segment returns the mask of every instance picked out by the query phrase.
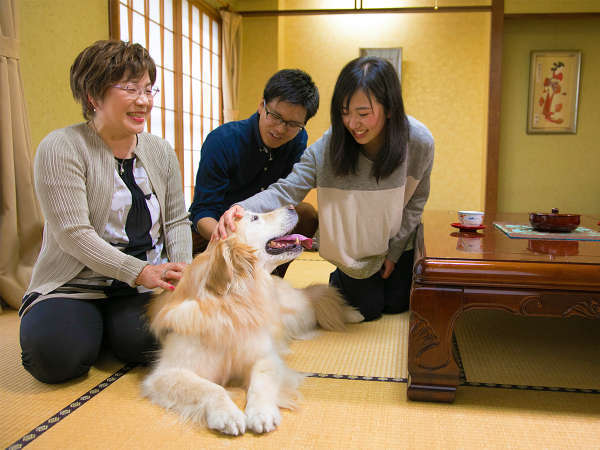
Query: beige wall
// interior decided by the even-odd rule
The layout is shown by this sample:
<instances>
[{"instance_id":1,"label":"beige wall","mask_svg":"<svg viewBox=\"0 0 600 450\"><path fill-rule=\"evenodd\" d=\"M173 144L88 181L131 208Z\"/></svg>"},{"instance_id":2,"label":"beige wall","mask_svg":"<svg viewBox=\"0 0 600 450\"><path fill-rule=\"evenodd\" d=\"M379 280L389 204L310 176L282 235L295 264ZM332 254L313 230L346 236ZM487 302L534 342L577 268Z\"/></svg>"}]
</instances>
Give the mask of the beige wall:
<instances>
[{"instance_id":1,"label":"beige wall","mask_svg":"<svg viewBox=\"0 0 600 450\"><path fill-rule=\"evenodd\" d=\"M19 10L21 69L32 137L32 147L36 148L43 137L51 131L84 120L79 106L73 99L69 85L69 69L77 54L88 45L99 39L107 39L109 35L108 20L108 0L58 0L54 1L36 0L21 0L17 2Z\"/></svg>"},{"instance_id":2,"label":"beige wall","mask_svg":"<svg viewBox=\"0 0 600 450\"><path fill-rule=\"evenodd\" d=\"M596 17L582 18L542 18L510 19L505 21L502 96L500 157L499 164L499 208L508 211L548 211L555 206L564 212L600 215L600 183L598 179L600 164L600 152L597 147L600 137L600 88L597 81L600 76L600 19ZM530 50L573 49L582 50L581 78L577 133L556 135L526 134L526 124L528 96Z\"/></svg>"},{"instance_id":3,"label":"beige wall","mask_svg":"<svg viewBox=\"0 0 600 450\"><path fill-rule=\"evenodd\" d=\"M359 46L401 46L403 50L403 89L408 112L428 125L436 139L436 156L429 209L479 208L483 205L484 164L487 99L487 71L489 63L489 13L448 14L429 14L361 15L243 18L242 74L240 84L240 109L242 118L255 111L267 78L277 69L290 66L304 68L315 78L321 90L322 101L319 113L309 124L310 142L314 141L329 126L328 111L333 84L342 65L357 54ZM600 165L600 153L593 147L598 141L600 90L593 81L600 76L598 17L566 19L508 19L505 23L499 195L499 207L510 211L545 210L555 207L568 211L600 214L600 186L594 173ZM77 53L94 40L108 38L108 2L104 0L59 0L51 2L40 0L19 0L21 66L34 149L49 131L83 120L79 106L73 101L68 84L68 70ZM573 48L583 50L581 97L577 135L556 136L526 135L525 128L530 49ZM598 0L505 0L508 13L552 11L563 6L572 11L600 9ZM261 0L254 5L275 10L276 0ZM250 0L238 0L238 9L249 9Z\"/></svg>"},{"instance_id":4,"label":"beige wall","mask_svg":"<svg viewBox=\"0 0 600 450\"><path fill-rule=\"evenodd\" d=\"M240 119L244 119L255 112L262 97L264 86L271 75L278 70L278 45L277 41L278 29L278 18L264 17L248 21L244 19L242 25L242 44L239 89L239 101Z\"/></svg>"},{"instance_id":5,"label":"beige wall","mask_svg":"<svg viewBox=\"0 0 600 450\"><path fill-rule=\"evenodd\" d=\"M423 14L282 16L278 18L243 18L244 31L240 111L242 118L256 110L256 95L273 70L272 60L278 61L278 68L300 68L310 73L320 89L321 105L318 114L308 123L309 143L314 142L329 126L329 107L334 84L343 65L358 55L359 47L402 47L403 55L402 70L403 92L407 112L427 125L436 139L436 154L432 178L431 195L427 207L431 209L478 209L483 207L483 195L487 116L490 13L456 13L434 14ZM267 40L271 45L256 49L255 40L265 40L264 22L278 20L277 35L273 34ZM272 42L278 42L277 51L273 48Z\"/></svg>"},{"instance_id":6,"label":"beige wall","mask_svg":"<svg viewBox=\"0 0 600 450\"><path fill-rule=\"evenodd\" d=\"M571 13L596 12L600 12L600 2L597 0L505 0L505 13L510 14L539 13Z\"/></svg>"}]
</instances>

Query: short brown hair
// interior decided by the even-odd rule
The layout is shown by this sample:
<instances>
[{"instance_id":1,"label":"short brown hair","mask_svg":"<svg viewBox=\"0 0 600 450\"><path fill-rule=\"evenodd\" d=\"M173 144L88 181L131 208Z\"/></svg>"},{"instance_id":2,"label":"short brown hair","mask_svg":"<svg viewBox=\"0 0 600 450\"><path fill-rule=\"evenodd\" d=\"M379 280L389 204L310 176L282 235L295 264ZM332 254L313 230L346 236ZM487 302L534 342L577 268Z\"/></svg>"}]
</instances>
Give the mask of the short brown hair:
<instances>
[{"instance_id":1,"label":"short brown hair","mask_svg":"<svg viewBox=\"0 0 600 450\"><path fill-rule=\"evenodd\" d=\"M141 78L147 70L152 84L156 81L156 65L146 49L137 43L132 43L116 40L100 40L83 50L76 58L70 69L70 86L75 100L82 105L83 116L90 121L94 115L94 109L88 98L102 99L106 91L111 85L119 81L125 76L135 80Z\"/></svg>"}]
</instances>

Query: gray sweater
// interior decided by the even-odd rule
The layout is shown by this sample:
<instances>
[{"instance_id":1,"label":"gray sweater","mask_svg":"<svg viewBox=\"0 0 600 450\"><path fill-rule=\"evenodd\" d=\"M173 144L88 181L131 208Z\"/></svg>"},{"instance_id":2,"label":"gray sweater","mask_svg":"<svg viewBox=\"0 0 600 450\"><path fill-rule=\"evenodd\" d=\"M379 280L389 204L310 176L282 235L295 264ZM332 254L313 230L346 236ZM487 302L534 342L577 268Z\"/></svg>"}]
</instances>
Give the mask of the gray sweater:
<instances>
[{"instance_id":1,"label":"gray sweater","mask_svg":"<svg viewBox=\"0 0 600 450\"><path fill-rule=\"evenodd\" d=\"M264 191L239 203L244 209L257 212L268 211L287 204L299 204L312 187L317 189L319 224L319 254L352 278L368 278L380 269L386 257L395 263L405 250L411 248L414 233L421 220L423 209L429 194L430 180L434 154L434 143L431 132L420 122L409 116L410 138L406 159L391 175L377 182L370 174L373 162L361 154L359 158L357 173L341 177L334 175L329 156L330 130L306 150L287 178L279 180Z\"/></svg>"},{"instance_id":2,"label":"gray sweater","mask_svg":"<svg viewBox=\"0 0 600 450\"><path fill-rule=\"evenodd\" d=\"M52 132L42 140L35 155L34 170L35 188L45 220L42 247L34 268L31 281L26 293L35 292L46 294L72 279L86 266L96 272L134 286L136 278L147 263L120 251L101 238L108 220L114 189L113 173L116 166L114 155L101 138L85 124L85 122ZM169 261L189 263L192 258L192 248L190 224L184 202L179 164L174 151L166 141L148 133L140 133L135 153L146 171L160 206L160 223L165 245L164 250Z\"/></svg>"}]
</instances>

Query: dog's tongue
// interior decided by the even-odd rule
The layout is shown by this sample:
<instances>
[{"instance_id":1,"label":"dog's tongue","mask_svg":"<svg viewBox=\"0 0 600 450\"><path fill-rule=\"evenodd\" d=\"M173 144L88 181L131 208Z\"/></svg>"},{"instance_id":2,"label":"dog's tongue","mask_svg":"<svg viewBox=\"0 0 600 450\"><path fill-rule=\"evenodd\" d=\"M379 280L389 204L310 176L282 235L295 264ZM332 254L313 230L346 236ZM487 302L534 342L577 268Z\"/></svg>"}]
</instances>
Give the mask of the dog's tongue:
<instances>
[{"instance_id":1,"label":"dog's tongue","mask_svg":"<svg viewBox=\"0 0 600 450\"><path fill-rule=\"evenodd\" d=\"M312 239L304 236L300 234L292 234L288 235L275 239L274 238L274 242L288 243L292 243L301 244L304 248L308 249L312 249Z\"/></svg>"}]
</instances>

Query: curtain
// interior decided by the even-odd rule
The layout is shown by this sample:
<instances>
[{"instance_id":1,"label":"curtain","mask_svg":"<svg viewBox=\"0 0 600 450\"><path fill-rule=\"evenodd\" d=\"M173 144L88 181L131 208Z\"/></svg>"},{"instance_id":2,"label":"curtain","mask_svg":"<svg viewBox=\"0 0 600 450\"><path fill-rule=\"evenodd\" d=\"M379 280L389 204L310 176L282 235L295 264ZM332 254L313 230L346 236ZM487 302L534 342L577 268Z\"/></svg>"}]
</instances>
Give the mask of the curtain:
<instances>
[{"instance_id":1,"label":"curtain","mask_svg":"<svg viewBox=\"0 0 600 450\"><path fill-rule=\"evenodd\" d=\"M222 19L222 63L223 85L223 107L224 121L227 122L237 120L239 112L237 108L238 104L238 85L240 66L241 36L241 15L225 10L220 10L220 14Z\"/></svg>"},{"instance_id":2,"label":"curtain","mask_svg":"<svg viewBox=\"0 0 600 450\"><path fill-rule=\"evenodd\" d=\"M43 220L33 187L31 139L19 65L19 47L17 37L17 17L16 0L0 0L0 298L11 307L18 308L24 293L30 280L32 268L40 249L43 225Z\"/></svg>"}]
</instances>

